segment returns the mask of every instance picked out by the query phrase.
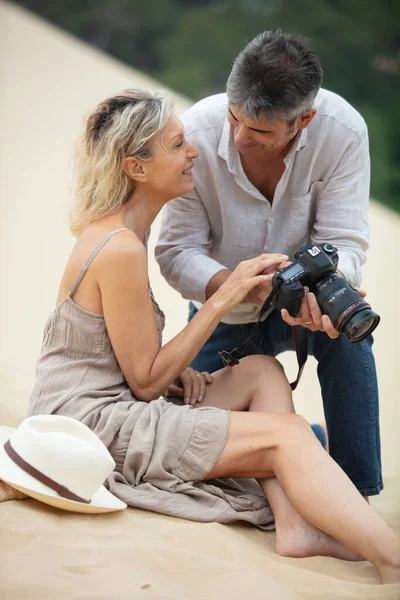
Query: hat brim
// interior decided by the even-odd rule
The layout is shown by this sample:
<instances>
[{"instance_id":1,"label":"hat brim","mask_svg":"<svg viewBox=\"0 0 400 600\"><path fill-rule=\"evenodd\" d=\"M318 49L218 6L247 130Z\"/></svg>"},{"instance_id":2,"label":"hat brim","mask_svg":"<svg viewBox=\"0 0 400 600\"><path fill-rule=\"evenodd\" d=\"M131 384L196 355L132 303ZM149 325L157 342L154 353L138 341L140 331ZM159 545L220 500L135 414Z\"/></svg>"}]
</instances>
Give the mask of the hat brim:
<instances>
[{"instance_id":1,"label":"hat brim","mask_svg":"<svg viewBox=\"0 0 400 600\"><path fill-rule=\"evenodd\" d=\"M93 496L89 504L81 503L63 498L50 488L37 480L12 461L4 449L4 443L11 437L15 430L14 428L0 426L0 478L8 484L18 490L42 502L61 509L73 512L86 513L102 513L118 511L125 509L128 505L111 494L103 485L98 489Z\"/></svg>"}]
</instances>

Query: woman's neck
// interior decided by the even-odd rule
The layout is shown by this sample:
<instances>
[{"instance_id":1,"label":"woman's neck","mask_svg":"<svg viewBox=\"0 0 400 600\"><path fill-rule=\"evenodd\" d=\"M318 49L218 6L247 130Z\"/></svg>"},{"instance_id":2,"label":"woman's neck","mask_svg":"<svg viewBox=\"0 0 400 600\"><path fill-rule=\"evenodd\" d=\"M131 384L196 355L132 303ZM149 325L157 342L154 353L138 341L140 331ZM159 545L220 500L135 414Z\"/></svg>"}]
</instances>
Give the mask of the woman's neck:
<instances>
[{"instance_id":1,"label":"woman's neck","mask_svg":"<svg viewBox=\"0 0 400 600\"><path fill-rule=\"evenodd\" d=\"M139 239L143 240L146 232L151 226L161 209L163 205L152 200L143 194L133 193L126 203L121 208L119 212L126 227L131 230L137 235Z\"/></svg>"}]
</instances>

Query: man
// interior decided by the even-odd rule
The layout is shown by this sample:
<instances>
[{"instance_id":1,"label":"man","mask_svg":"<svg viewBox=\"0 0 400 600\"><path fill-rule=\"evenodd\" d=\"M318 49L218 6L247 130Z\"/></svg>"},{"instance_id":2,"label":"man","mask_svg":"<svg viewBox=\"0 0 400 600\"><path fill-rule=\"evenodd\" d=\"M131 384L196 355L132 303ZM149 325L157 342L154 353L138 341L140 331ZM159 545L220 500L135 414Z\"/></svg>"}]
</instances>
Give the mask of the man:
<instances>
[{"instance_id":1,"label":"man","mask_svg":"<svg viewBox=\"0 0 400 600\"><path fill-rule=\"evenodd\" d=\"M173 200L165 209L156 255L164 278L185 297L192 300L189 319L193 317L198 307L219 288L239 262L263 253L286 253L292 261L296 250L308 243L332 242L339 250L338 272L352 284L359 285L369 239L368 208L370 171L367 128L361 116L341 97L321 89L322 71L318 55L301 36L268 31L256 36L237 57L227 83L227 93L206 98L189 109L183 118L187 138L201 153L194 166L195 191L188 196ZM291 324L309 329L308 350L317 360L331 454L365 497L379 493L382 488L379 427L378 392L371 337L352 345L343 335L339 335L326 315L322 316L314 295L309 292L303 300L299 317L293 318L285 311L275 311L261 324L255 337L245 347L246 354L262 353L274 356L293 347ZM218 327L192 365L197 370L211 372L222 367L218 350L231 350L245 341L272 286L253 291Z\"/></svg>"}]
</instances>

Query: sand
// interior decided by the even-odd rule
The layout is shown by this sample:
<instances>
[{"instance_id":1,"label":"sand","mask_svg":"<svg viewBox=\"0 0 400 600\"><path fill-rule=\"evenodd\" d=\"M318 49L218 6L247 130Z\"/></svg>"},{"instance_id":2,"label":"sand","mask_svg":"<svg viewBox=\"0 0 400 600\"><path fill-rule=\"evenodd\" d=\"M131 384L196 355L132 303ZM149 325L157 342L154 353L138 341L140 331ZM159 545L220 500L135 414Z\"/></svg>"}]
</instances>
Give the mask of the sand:
<instances>
[{"instance_id":1,"label":"sand","mask_svg":"<svg viewBox=\"0 0 400 600\"><path fill-rule=\"evenodd\" d=\"M158 88L162 86L13 5L0 3L0 70L3 80L0 109L0 425L17 426L24 416L45 321L53 306L62 270L73 243L64 219L71 192L71 155L84 112L105 96L126 87ZM400 586L380 586L376 569L367 562L351 563L331 558L287 559L273 553L274 535L240 524L228 526L189 522L130 508L120 514L87 516L61 512L30 499L0 503L0 599L102 600L151 598L159 600L244 599L400 599ZM399 284L395 277L400 217L371 201L372 245L364 271L364 283L372 306L383 318L376 332L375 352L380 383L382 447L385 489L371 504L400 533L400 405L398 401L399 373L397 357ZM167 316L166 342L186 324L187 304L160 276L152 252L158 228L156 221L150 242L150 275L154 291ZM294 399L298 411L311 421L322 419L322 407L314 360L310 359ZM280 356L290 379L296 370L293 354ZM189 106L189 100L177 96L179 113Z\"/></svg>"}]
</instances>

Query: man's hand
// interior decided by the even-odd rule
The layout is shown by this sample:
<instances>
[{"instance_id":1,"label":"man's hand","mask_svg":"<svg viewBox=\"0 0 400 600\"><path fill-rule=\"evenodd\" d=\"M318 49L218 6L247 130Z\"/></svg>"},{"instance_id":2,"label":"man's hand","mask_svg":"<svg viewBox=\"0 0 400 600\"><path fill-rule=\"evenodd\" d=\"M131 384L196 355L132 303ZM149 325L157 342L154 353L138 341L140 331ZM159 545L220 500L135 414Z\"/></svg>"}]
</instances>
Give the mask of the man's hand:
<instances>
[{"instance_id":1,"label":"man's hand","mask_svg":"<svg viewBox=\"0 0 400 600\"><path fill-rule=\"evenodd\" d=\"M332 339L338 338L339 334L328 316L322 313L317 302L315 295L305 287L305 293L298 316L294 317L291 316L286 309L282 309L281 314L284 321L292 326L297 326L299 325L312 331L324 331ZM366 297L366 291L361 288L355 288L362 297Z\"/></svg>"}]
</instances>

